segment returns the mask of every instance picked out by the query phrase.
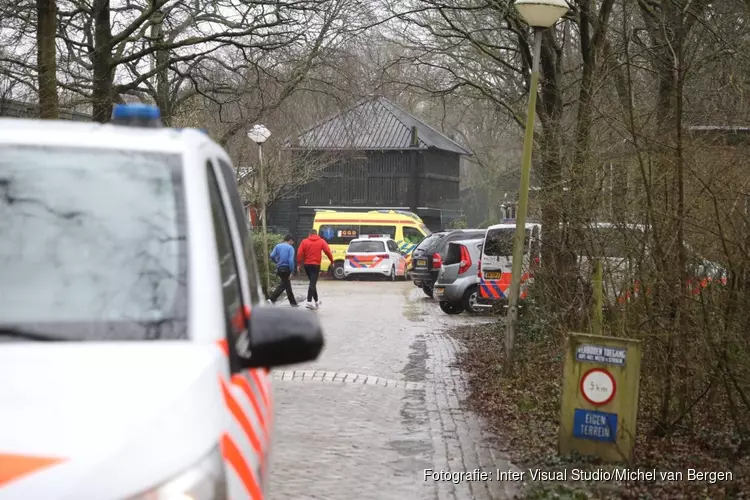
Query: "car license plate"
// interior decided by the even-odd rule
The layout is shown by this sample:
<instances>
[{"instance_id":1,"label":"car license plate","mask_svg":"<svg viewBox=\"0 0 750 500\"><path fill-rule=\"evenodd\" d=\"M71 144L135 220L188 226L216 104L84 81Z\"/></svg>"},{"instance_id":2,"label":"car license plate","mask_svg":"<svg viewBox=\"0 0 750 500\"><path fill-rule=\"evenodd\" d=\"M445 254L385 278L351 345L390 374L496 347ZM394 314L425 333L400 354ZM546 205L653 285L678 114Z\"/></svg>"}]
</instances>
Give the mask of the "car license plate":
<instances>
[{"instance_id":1,"label":"car license plate","mask_svg":"<svg viewBox=\"0 0 750 500\"><path fill-rule=\"evenodd\" d=\"M503 273L501 272L485 272L484 274L486 279L499 279L501 278Z\"/></svg>"},{"instance_id":2,"label":"car license plate","mask_svg":"<svg viewBox=\"0 0 750 500\"><path fill-rule=\"evenodd\" d=\"M427 264L427 260L423 259L419 259L416 261L416 265L419 266L425 266L425 268Z\"/></svg>"}]
</instances>

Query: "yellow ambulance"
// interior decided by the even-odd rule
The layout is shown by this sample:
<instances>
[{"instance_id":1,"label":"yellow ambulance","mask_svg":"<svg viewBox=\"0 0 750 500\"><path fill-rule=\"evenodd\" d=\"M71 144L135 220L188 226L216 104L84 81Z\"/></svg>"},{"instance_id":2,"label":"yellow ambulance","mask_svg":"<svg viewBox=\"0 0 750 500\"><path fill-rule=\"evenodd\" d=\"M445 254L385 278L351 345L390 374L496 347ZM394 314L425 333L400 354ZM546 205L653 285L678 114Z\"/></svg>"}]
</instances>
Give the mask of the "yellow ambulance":
<instances>
[{"instance_id":1,"label":"yellow ambulance","mask_svg":"<svg viewBox=\"0 0 750 500\"><path fill-rule=\"evenodd\" d=\"M411 267L411 255L413 251L422 240L431 234L430 230L426 227L421 218L409 211L381 209L364 212L341 212L333 210L317 210L314 220L313 227L318 233L330 246L334 259L332 277L341 280L345 279L344 266L346 251L350 242L354 239L370 235L386 236L396 241L400 251L406 256L406 267L408 271ZM327 271L329 267L328 259L324 258L321 263L321 271Z\"/></svg>"}]
</instances>

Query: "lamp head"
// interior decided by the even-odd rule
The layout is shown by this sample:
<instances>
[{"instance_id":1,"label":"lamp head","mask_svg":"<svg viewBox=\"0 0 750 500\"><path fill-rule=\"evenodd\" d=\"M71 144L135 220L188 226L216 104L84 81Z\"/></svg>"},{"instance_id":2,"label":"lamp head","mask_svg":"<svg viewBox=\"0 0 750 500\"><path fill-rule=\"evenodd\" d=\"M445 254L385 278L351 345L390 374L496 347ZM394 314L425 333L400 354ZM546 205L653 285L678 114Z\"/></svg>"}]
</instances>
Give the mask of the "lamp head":
<instances>
[{"instance_id":1,"label":"lamp head","mask_svg":"<svg viewBox=\"0 0 750 500\"><path fill-rule=\"evenodd\" d=\"M522 19L529 25L536 28L548 28L554 25L569 10L569 6L565 0L516 0L514 4Z\"/></svg>"},{"instance_id":2,"label":"lamp head","mask_svg":"<svg viewBox=\"0 0 750 500\"><path fill-rule=\"evenodd\" d=\"M266 141L270 137L271 133L265 126L258 124L253 126L247 135L253 142L260 144Z\"/></svg>"}]
</instances>

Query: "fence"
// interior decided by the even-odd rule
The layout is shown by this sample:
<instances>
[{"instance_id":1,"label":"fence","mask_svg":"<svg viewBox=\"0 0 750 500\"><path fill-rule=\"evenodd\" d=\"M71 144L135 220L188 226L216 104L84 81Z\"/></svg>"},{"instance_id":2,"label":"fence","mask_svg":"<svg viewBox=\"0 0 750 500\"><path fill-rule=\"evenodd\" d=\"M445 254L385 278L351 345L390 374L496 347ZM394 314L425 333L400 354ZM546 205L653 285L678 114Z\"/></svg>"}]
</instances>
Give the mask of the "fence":
<instances>
[{"instance_id":1,"label":"fence","mask_svg":"<svg viewBox=\"0 0 750 500\"><path fill-rule=\"evenodd\" d=\"M40 116L39 104L5 99L0 99L0 117L36 118ZM91 121L91 116L84 113L60 109L59 114L59 119L77 121Z\"/></svg>"}]
</instances>

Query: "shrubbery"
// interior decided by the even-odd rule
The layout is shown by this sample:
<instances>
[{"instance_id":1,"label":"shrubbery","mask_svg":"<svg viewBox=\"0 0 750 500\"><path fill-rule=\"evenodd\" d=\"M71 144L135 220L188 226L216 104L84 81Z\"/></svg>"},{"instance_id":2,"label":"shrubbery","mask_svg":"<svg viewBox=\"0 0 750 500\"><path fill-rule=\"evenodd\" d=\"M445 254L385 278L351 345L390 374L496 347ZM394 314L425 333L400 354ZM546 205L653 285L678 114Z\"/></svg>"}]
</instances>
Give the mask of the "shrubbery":
<instances>
[{"instance_id":1,"label":"shrubbery","mask_svg":"<svg viewBox=\"0 0 750 500\"><path fill-rule=\"evenodd\" d=\"M254 232L253 239L254 250L259 271L261 283L266 298L270 293L279 283L279 278L275 273L276 265L268 258L268 268L264 268L263 249L263 245L262 232L259 230ZM284 235L270 232L267 235L268 246L267 246L269 254L277 244L282 242ZM266 276L270 273L270 290L266 290Z\"/></svg>"}]
</instances>

